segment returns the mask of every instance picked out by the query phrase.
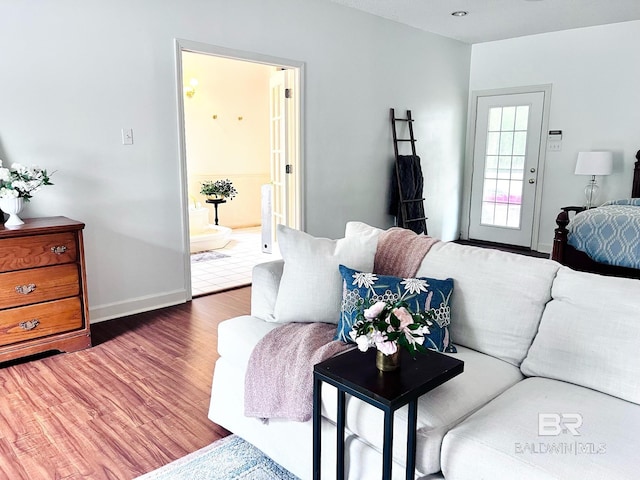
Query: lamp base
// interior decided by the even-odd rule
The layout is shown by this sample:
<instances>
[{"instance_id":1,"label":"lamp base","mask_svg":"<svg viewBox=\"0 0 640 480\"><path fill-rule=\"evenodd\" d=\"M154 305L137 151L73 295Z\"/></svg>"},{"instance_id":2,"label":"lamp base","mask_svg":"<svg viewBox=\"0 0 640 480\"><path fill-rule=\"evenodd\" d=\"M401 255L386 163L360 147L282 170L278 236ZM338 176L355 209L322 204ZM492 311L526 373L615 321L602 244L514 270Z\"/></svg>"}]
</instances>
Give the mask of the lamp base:
<instances>
[{"instance_id":1,"label":"lamp base","mask_svg":"<svg viewBox=\"0 0 640 480\"><path fill-rule=\"evenodd\" d=\"M595 176L592 176L590 183L585 187L584 192L587 201L586 208L589 209L593 207L598 197L599 192L600 188L596 182Z\"/></svg>"}]
</instances>

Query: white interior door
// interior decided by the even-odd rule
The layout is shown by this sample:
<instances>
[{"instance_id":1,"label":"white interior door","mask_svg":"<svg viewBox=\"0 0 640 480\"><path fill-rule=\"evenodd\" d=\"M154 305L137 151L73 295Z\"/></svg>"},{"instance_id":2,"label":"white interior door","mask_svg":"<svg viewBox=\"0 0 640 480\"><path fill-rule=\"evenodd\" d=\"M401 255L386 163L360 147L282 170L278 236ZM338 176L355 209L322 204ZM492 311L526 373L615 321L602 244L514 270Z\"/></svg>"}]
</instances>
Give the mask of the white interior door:
<instances>
[{"instance_id":1,"label":"white interior door","mask_svg":"<svg viewBox=\"0 0 640 480\"><path fill-rule=\"evenodd\" d=\"M469 238L520 246L531 247L536 193L538 178L538 170L545 92L528 93L477 97L477 101L469 225Z\"/></svg>"},{"instance_id":2,"label":"white interior door","mask_svg":"<svg viewBox=\"0 0 640 480\"><path fill-rule=\"evenodd\" d=\"M277 69L271 77L270 82L270 165L272 189L272 231L274 236L277 224L289 225L288 174L291 168L288 162L289 145L288 138L289 129L288 122L287 96L288 86L288 76L285 70Z\"/></svg>"}]
</instances>

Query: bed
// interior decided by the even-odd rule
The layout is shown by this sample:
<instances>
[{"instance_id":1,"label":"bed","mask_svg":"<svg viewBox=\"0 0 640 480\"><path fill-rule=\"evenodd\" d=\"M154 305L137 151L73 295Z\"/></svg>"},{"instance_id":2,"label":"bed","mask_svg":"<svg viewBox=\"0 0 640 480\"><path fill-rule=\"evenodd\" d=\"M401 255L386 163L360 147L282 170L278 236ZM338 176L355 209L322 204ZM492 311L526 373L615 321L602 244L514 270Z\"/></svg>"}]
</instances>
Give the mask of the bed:
<instances>
[{"instance_id":1,"label":"bed","mask_svg":"<svg viewBox=\"0 0 640 480\"><path fill-rule=\"evenodd\" d=\"M571 206L562 208L556 219L557 227L555 231L553 249L551 258L571 268L578 270L622 277L640 278L640 186L640 151L637 152L634 172L631 199L623 199L607 203L600 207L588 210L584 207ZM571 219L571 212L576 214Z\"/></svg>"}]
</instances>

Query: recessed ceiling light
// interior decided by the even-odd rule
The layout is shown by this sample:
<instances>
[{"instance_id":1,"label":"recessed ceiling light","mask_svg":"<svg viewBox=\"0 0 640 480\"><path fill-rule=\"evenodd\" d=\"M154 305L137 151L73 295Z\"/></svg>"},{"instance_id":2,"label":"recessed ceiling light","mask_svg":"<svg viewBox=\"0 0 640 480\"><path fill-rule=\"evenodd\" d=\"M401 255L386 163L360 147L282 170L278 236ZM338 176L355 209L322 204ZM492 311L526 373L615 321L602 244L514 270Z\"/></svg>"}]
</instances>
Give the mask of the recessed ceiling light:
<instances>
[{"instance_id":1,"label":"recessed ceiling light","mask_svg":"<svg viewBox=\"0 0 640 480\"><path fill-rule=\"evenodd\" d=\"M450 14L453 16L458 17L462 17L468 15L468 12L466 11L455 11Z\"/></svg>"}]
</instances>

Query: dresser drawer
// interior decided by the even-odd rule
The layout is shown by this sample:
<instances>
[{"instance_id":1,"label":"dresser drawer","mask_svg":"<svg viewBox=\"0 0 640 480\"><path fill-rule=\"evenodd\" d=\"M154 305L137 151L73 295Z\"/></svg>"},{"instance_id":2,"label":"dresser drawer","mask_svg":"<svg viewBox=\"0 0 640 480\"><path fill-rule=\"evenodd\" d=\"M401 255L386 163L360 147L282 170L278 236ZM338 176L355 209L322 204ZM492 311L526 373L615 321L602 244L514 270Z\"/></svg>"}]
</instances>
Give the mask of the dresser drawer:
<instances>
[{"instance_id":1,"label":"dresser drawer","mask_svg":"<svg viewBox=\"0 0 640 480\"><path fill-rule=\"evenodd\" d=\"M81 304L79 297L8 309L0 312L0 346L70 331L82 328L83 324Z\"/></svg>"},{"instance_id":2,"label":"dresser drawer","mask_svg":"<svg viewBox=\"0 0 640 480\"><path fill-rule=\"evenodd\" d=\"M76 296L80 293L78 268L76 264L64 265L0 273L0 304L5 308L36 303L68 297Z\"/></svg>"},{"instance_id":3,"label":"dresser drawer","mask_svg":"<svg viewBox=\"0 0 640 480\"><path fill-rule=\"evenodd\" d=\"M77 258L77 250L75 236L72 232L54 234L26 236L19 238L8 238L0 240L0 272L4 272L53 265L75 262Z\"/></svg>"}]
</instances>

